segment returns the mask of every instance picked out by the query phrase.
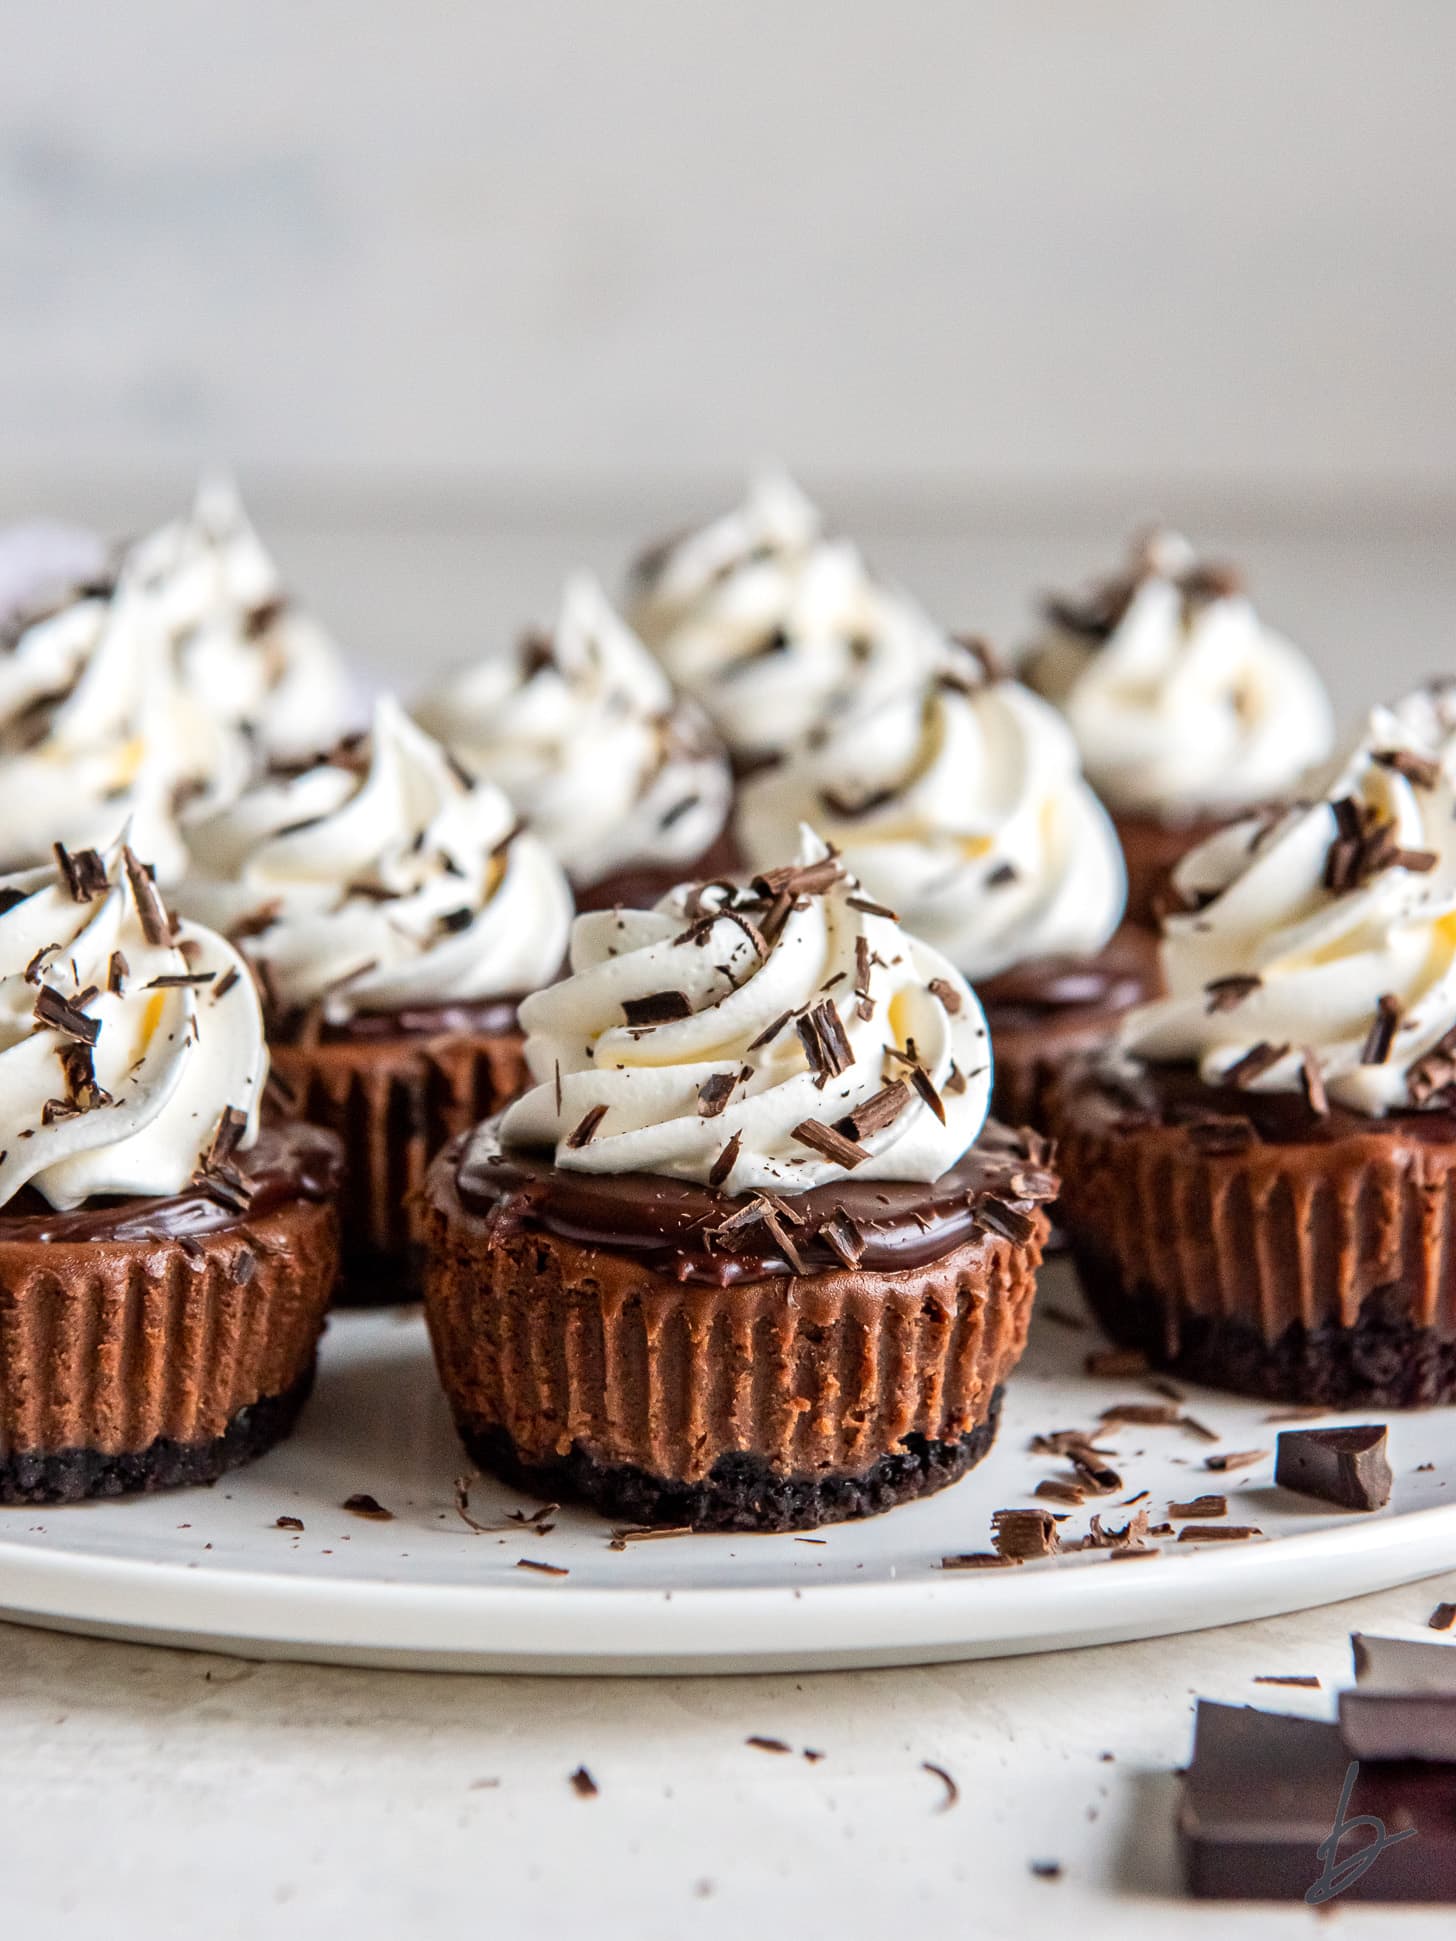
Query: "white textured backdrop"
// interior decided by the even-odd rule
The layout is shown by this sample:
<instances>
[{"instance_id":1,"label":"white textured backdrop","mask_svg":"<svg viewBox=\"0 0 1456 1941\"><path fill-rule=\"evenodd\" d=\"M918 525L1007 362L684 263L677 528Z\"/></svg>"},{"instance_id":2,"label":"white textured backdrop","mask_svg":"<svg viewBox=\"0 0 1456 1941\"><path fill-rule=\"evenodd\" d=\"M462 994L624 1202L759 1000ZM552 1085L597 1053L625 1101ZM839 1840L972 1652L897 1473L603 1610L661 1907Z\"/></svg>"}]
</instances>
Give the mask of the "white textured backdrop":
<instances>
[{"instance_id":1,"label":"white textured backdrop","mask_svg":"<svg viewBox=\"0 0 1456 1941\"><path fill-rule=\"evenodd\" d=\"M1450 128L1456 9L1442 0L895 0L543 0L507 5L451 0L51 0L7 12L0 104L0 468L31 477L183 467L202 453L228 453L249 469L363 490L398 481L613 488L622 480L717 474L770 449L836 480L1063 493L1108 480L1194 481L1288 496L1447 489L1456 452L1456 148Z\"/></svg>"}]
</instances>

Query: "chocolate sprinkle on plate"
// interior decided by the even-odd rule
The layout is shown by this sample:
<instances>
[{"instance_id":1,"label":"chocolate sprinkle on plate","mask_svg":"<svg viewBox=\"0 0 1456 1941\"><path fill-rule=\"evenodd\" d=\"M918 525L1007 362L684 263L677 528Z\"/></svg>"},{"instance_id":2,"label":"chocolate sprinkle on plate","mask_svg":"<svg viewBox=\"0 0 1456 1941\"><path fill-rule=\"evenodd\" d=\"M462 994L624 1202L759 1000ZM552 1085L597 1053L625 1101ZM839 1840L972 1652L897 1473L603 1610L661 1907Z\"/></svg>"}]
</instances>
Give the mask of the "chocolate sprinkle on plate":
<instances>
[{"instance_id":1,"label":"chocolate sprinkle on plate","mask_svg":"<svg viewBox=\"0 0 1456 1941\"><path fill-rule=\"evenodd\" d=\"M1430 1629L1440 1631L1451 1630L1456 1623L1456 1603L1443 1601L1436 1606L1427 1622Z\"/></svg>"},{"instance_id":2,"label":"chocolate sprinkle on plate","mask_svg":"<svg viewBox=\"0 0 1456 1941\"><path fill-rule=\"evenodd\" d=\"M569 1574L568 1567L528 1558L521 1558L516 1561L515 1568L526 1570L555 1577L563 1577Z\"/></svg>"},{"instance_id":3,"label":"chocolate sprinkle on plate","mask_svg":"<svg viewBox=\"0 0 1456 1941\"><path fill-rule=\"evenodd\" d=\"M372 1494L359 1492L347 1497L342 1506L345 1511L370 1520L382 1521L393 1520L394 1513L383 1506Z\"/></svg>"},{"instance_id":4,"label":"chocolate sprinkle on plate","mask_svg":"<svg viewBox=\"0 0 1456 1941\"><path fill-rule=\"evenodd\" d=\"M1206 1519L1222 1517L1227 1514L1228 1504L1226 1496L1219 1494L1205 1494L1184 1502L1169 1502L1168 1515L1178 1519Z\"/></svg>"},{"instance_id":5,"label":"chocolate sprinkle on plate","mask_svg":"<svg viewBox=\"0 0 1456 1941\"><path fill-rule=\"evenodd\" d=\"M570 1776L569 1782L578 1796L585 1798L598 1796L600 1790L598 1784L584 1765L578 1767Z\"/></svg>"},{"instance_id":6,"label":"chocolate sprinkle on plate","mask_svg":"<svg viewBox=\"0 0 1456 1941\"><path fill-rule=\"evenodd\" d=\"M1044 1558L1053 1555L1061 1546L1054 1516L1050 1511L1029 1508L996 1510L992 1518L992 1540L998 1554L1019 1560Z\"/></svg>"},{"instance_id":7,"label":"chocolate sprinkle on plate","mask_svg":"<svg viewBox=\"0 0 1456 1941\"><path fill-rule=\"evenodd\" d=\"M1205 1458L1204 1468L1220 1474L1250 1466L1267 1458L1269 1451L1265 1449L1252 1449L1243 1451L1214 1454Z\"/></svg>"},{"instance_id":8,"label":"chocolate sprinkle on plate","mask_svg":"<svg viewBox=\"0 0 1456 1941\"><path fill-rule=\"evenodd\" d=\"M1177 1539L1178 1543L1193 1542L1241 1541L1261 1536L1262 1532L1257 1526L1235 1525L1212 1525L1188 1524L1179 1531Z\"/></svg>"},{"instance_id":9,"label":"chocolate sprinkle on plate","mask_svg":"<svg viewBox=\"0 0 1456 1941\"><path fill-rule=\"evenodd\" d=\"M945 1789L945 1796L937 1810L942 1813L951 1810L958 1802L960 1795L956 1781L948 1771L934 1762L921 1761L921 1769L940 1781Z\"/></svg>"},{"instance_id":10,"label":"chocolate sprinkle on plate","mask_svg":"<svg viewBox=\"0 0 1456 1941\"><path fill-rule=\"evenodd\" d=\"M765 1735L749 1735L745 1740L746 1745L755 1749L776 1754L789 1754L792 1749L788 1743L776 1737Z\"/></svg>"},{"instance_id":11,"label":"chocolate sprinkle on plate","mask_svg":"<svg viewBox=\"0 0 1456 1941\"><path fill-rule=\"evenodd\" d=\"M301 1519L295 1516L287 1515L279 1515L275 1521L275 1527L294 1532L303 1532L305 1527Z\"/></svg>"}]
</instances>

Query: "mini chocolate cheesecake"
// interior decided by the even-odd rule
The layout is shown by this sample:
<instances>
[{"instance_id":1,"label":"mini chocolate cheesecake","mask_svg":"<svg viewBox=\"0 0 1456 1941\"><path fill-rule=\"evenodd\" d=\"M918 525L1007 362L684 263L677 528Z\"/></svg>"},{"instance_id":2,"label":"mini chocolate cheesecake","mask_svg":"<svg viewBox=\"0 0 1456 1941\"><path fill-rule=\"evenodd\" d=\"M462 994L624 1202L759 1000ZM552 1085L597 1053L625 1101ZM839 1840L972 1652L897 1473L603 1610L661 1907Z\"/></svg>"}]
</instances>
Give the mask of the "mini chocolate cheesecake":
<instances>
[{"instance_id":1,"label":"mini chocolate cheesecake","mask_svg":"<svg viewBox=\"0 0 1456 1941\"><path fill-rule=\"evenodd\" d=\"M437 1159L428 1182L426 1309L439 1370L464 1442L476 1460L526 1487L584 1500L627 1520L704 1528L788 1529L872 1513L954 1481L990 1447L1002 1388L1023 1349L1055 1180L1041 1140L987 1123L986 1030L973 994L945 960L899 928L821 847L741 890L716 882L678 893L651 912L596 912L576 919L570 978L522 1006L535 1090Z\"/></svg>"},{"instance_id":2,"label":"mini chocolate cheesecake","mask_svg":"<svg viewBox=\"0 0 1456 1941\"><path fill-rule=\"evenodd\" d=\"M258 1131L258 1106L268 1062L258 1001L239 957L218 935L172 918L145 867L123 843L106 852L57 850L57 864L0 882L0 1345L0 1502L46 1502L207 1481L268 1448L290 1429L310 1386L317 1343L337 1275L339 1146L328 1133L300 1124Z\"/></svg>"},{"instance_id":3,"label":"mini chocolate cheesecake","mask_svg":"<svg viewBox=\"0 0 1456 1941\"><path fill-rule=\"evenodd\" d=\"M1318 675L1300 650L1260 619L1235 568L1199 559L1181 534L1155 530L1135 540L1127 567L1076 595L1047 598L1042 632L1021 663L1024 678L1064 712L1077 739L1088 777L1111 811L1127 862L1127 920L1155 928L1172 873L1181 859L1221 829L1293 794L1308 771L1328 758L1334 739L1333 711Z\"/></svg>"},{"instance_id":4,"label":"mini chocolate cheesecake","mask_svg":"<svg viewBox=\"0 0 1456 1941\"><path fill-rule=\"evenodd\" d=\"M795 1529L876 1513L954 1482L991 1448L1004 1384L1023 1351L1055 1179L1033 1137L989 1126L979 1144L934 1184L849 1179L793 1197L732 1195L690 1182L651 1175L579 1175L555 1166L549 1154L503 1151L495 1124L449 1147L431 1171L427 1311L436 1354L462 1440L475 1461L528 1491L582 1500L627 1521L722 1529Z\"/></svg>"},{"instance_id":5,"label":"mini chocolate cheesecake","mask_svg":"<svg viewBox=\"0 0 1456 1941\"><path fill-rule=\"evenodd\" d=\"M989 1024L994 1056L993 1110L1004 1122L1046 1128L1052 1123L1051 1095L1061 1072L1108 1043L1125 1011L1155 994L1158 988L1156 938L1133 923L1123 924L1104 949L1092 958L1061 957L1033 959L981 982L976 988Z\"/></svg>"},{"instance_id":6,"label":"mini chocolate cheesecake","mask_svg":"<svg viewBox=\"0 0 1456 1941\"><path fill-rule=\"evenodd\" d=\"M1195 908L1165 918L1163 960L1169 995L1127 1014L1118 1056L1091 1062L1059 1085L1053 1107L1065 1187L1058 1212L1091 1302L1114 1338L1143 1348L1157 1364L1246 1392L1325 1407L1416 1406L1456 1400L1456 1288L1449 1271L1456 1174L1456 797L1444 764L1404 739L1395 717L1380 709L1327 799L1224 833L1190 857L1180 878L1196 889Z\"/></svg>"},{"instance_id":7,"label":"mini chocolate cheesecake","mask_svg":"<svg viewBox=\"0 0 1456 1941\"><path fill-rule=\"evenodd\" d=\"M211 1481L270 1449L292 1429L312 1385L316 1349L340 1264L337 1189L342 1169L338 1143L318 1128L296 1125L262 1131L255 1145L171 1196L95 1197L59 1213L26 1188L0 1214L0 1503L64 1502Z\"/></svg>"},{"instance_id":8,"label":"mini chocolate cheesecake","mask_svg":"<svg viewBox=\"0 0 1456 1941\"><path fill-rule=\"evenodd\" d=\"M232 806L190 829L193 867L180 895L184 906L236 938L259 983L273 1056L272 1114L327 1126L345 1147L343 1302L358 1305L418 1298L422 1255L422 1189L429 1162L448 1140L506 1104L527 1080L517 1019L519 996L559 973L572 904L563 872L543 845L522 828L499 789L473 780L392 702L380 702L370 733L301 768L270 772Z\"/></svg>"}]
</instances>

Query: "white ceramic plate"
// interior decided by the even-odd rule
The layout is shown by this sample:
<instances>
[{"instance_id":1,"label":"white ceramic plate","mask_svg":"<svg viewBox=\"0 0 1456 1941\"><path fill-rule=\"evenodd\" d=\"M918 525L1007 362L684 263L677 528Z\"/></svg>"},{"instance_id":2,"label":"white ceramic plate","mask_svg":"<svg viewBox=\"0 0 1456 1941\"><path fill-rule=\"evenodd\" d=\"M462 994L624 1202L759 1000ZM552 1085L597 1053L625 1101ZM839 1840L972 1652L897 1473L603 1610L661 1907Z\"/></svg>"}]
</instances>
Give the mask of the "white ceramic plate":
<instances>
[{"instance_id":1,"label":"white ceramic plate","mask_svg":"<svg viewBox=\"0 0 1456 1941\"><path fill-rule=\"evenodd\" d=\"M1081 1309L1068 1268L1056 1263L1045 1275L1030 1353L1011 1386L994 1452L955 1488L870 1521L793 1536L689 1536L609 1548L612 1526L588 1511L560 1510L544 1535L509 1518L539 1506L487 1479L470 1480L470 1514L489 1531L471 1530L454 1508L454 1480L467 1470L437 1385L417 1310L336 1316L325 1341L318 1386L300 1429L284 1447L214 1488L64 1509L0 1509L0 1613L53 1627L264 1656L438 1669L637 1673L802 1670L1006 1655L1184 1631L1303 1608L1433 1574L1456 1564L1456 1409L1389 1417L1395 1496L1385 1512L1354 1516L1272 1489L1275 1424L1267 1406L1190 1388L1186 1408L1223 1438L1216 1446L1173 1426L1103 1431L1127 1488L1070 1513L1063 1535L1081 1534L1093 1509L1112 1525L1127 1521L1122 1499L1144 1489L1155 1523L1173 1498L1225 1492L1231 1521L1259 1526L1263 1539L1208 1545L1165 1543L1155 1559L1115 1563L1092 1551L1014 1568L944 1572L944 1555L988 1549L991 1512L1031 1502L1034 1482L1066 1466L1027 1449L1033 1432L1092 1425L1109 1402L1158 1400L1138 1379L1088 1378L1082 1361L1098 1337L1054 1318ZM1268 1449L1268 1459L1223 1477L1203 1467L1215 1450ZM390 1521L365 1521L341 1505L365 1491L394 1513ZM567 1567L561 1577L518 1567L521 1557ZM280 1514L302 1520L301 1535L276 1526Z\"/></svg>"}]
</instances>

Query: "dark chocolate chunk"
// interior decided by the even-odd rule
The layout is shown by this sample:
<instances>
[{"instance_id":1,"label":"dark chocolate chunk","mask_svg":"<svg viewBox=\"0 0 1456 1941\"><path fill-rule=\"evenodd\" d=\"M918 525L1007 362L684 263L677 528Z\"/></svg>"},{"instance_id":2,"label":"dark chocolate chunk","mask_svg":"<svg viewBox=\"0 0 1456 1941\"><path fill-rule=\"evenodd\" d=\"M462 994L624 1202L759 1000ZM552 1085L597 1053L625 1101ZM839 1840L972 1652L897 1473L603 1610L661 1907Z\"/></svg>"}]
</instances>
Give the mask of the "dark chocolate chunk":
<instances>
[{"instance_id":1,"label":"dark chocolate chunk","mask_svg":"<svg viewBox=\"0 0 1456 1941\"><path fill-rule=\"evenodd\" d=\"M1456 1623L1456 1603L1444 1601L1436 1606L1427 1622L1430 1629L1439 1631L1450 1630Z\"/></svg>"},{"instance_id":2,"label":"dark chocolate chunk","mask_svg":"<svg viewBox=\"0 0 1456 1941\"><path fill-rule=\"evenodd\" d=\"M1383 1423L1324 1429L1294 1429L1282 1431L1277 1438L1275 1484L1345 1508L1366 1511L1378 1510L1389 1501L1393 1479L1386 1453L1387 1430Z\"/></svg>"},{"instance_id":3,"label":"dark chocolate chunk","mask_svg":"<svg viewBox=\"0 0 1456 1941\"><path fill-rule=\"evenodd\" d=\"M1353 1635L1351 1641L1357 1680L1355 1689L1342 1691L1339 1698L1339 1728L1352 1756L1364 1760L1428 1760L1456 1765L1456 1648L1444 1643Z\"/></svg>"},{"instance_id":4,"label":"dark chocolate chunk","mask_svg":"<svg viewBox=\"0 0 1456 1941\"><path fill-rule=\"evenodd\" d=\"M1195 1897L1212 1899L1368 1902L1452 1899L1456 1879L1456 1771L1438 1767L1355 1765L1336 1725L1199 1701L1193 1758L1184 1780L1178 1819L1179 1841L1188 1888Z\"/></svg>"}]
</instances>

